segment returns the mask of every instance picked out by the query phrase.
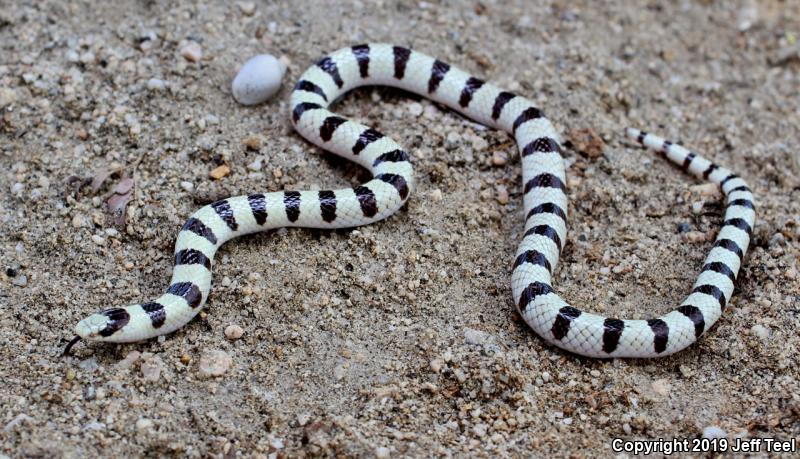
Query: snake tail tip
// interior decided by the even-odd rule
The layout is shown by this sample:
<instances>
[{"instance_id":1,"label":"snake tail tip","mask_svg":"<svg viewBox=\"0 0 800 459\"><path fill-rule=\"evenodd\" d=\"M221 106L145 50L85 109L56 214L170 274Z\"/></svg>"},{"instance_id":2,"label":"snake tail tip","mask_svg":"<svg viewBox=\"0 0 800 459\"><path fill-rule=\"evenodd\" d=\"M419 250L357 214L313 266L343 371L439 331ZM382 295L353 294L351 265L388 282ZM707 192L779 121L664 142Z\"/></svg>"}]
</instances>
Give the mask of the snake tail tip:
<instances>
[{"instance_id":1,"label":"snake tail tip","mask_svg":"<svg viewBox=\"0 0 800 459\"><path fill-rule=\"evenodd\" d=\"M82 339L81 336L76 335L66 346L61 356L65 356L69 355L71 350L74 345Z\"/></svg>"}]
</instances>

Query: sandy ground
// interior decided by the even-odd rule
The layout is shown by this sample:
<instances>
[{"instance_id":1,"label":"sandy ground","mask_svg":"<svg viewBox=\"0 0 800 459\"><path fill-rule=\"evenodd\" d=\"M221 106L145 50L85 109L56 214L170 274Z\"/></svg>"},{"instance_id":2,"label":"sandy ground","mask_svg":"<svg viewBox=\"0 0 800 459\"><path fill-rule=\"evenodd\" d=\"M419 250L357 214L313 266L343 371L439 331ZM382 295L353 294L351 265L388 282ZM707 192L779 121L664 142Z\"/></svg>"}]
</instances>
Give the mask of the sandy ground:
<instances>
[{"instance_id":1,"label":"sandy ground","mask_svg":"<svg viewBox=\"0 0 800 459\"><path fill-rule=\"evenodd\" d=\"M0 1L0 308L0 452L10 456L57 457L172 455L228 457L377 456L612 456L611 439L697 438L710 426L730 437L797 438L800 434L799 336L800 262L800 62L796 50L800 21L798 2L589 2L345 2L283 1L270 4L132 1L113 7L101 1ZM570 234L555 281L556 290L579 308L641 319L670 311L686 296L722 220L719 197L662 159L621 138L621 129L631 124L681 142L745 177L757 196L758 222L731 307L699 343L672 357L648 361L602 361L579 358L545 344L520 319L510 299L510 265L522 228L519 158L508 135L485 129L423 99L385 89L358 90L337 105L338 111L392 135L412 153L419 185L408 206L386 221L368 227L333 232L294 230L255 235L228 244L217 255L213 293L204 315L165 339L126 345L78 345L72 357L59 356L77 321L94 310L156 298L169 281L173 240L190 212L215 198L251 192L343 186L368 178L358 167L311 147L290 128L287 103L290 88L304 68L328 51L365 41L385 41L415 47L537 100L567 140ZM290 63L282 91L272 102L251 109L235 104L228 88L239 64L262 51L284 56ZM119 177L112 177L100 191L69 194L68 180L116 167L135 174L136 186L126 225L118 231L105 219L103 204ZM223 350L233 362L224 375L205 379L199 369L203 354ZM201 44L202 61L190 63L178 51L188 39ZM581 144L585 128L606 141L600 156ZM232 172L218 182L209 178L209 170L226 163ZM244 337L230 341L223 332L230 324L243 328Z\"/></svg>"}]
</instances>

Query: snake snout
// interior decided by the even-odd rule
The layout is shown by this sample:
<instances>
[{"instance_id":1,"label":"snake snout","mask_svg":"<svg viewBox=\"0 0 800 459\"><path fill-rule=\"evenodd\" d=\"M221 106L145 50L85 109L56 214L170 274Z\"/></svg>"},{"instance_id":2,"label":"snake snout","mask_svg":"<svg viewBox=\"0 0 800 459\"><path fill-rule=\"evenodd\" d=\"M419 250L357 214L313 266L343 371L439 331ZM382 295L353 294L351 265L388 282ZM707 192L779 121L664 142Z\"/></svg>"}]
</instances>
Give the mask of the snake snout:
<instances>
[{"instance_id":1,"label":"snake snout","mask_svg":"<svg viewBox=\"0 0 800 459\"><path fill-rule=\"evenodd\" d=\"M97 339L100 335L101 331L108 325L109 319L107 316L99 313L95 313L85 318L78 323L75 328L75 334L86 340L90 340Z\"/></svg>"}]
</instances>

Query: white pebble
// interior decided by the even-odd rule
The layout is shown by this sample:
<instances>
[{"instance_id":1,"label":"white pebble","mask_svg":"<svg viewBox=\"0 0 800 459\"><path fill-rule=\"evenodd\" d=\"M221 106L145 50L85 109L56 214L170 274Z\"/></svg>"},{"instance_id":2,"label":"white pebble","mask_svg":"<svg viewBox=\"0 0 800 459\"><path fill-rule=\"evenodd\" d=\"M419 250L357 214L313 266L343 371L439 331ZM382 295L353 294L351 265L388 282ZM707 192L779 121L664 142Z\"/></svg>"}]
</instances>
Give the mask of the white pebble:
<instances>
[{"instance_id":1,"label":"white pebble","mask_svg":"<svg viewBox=\"0 0 800 459\"><path fill-rule=\"evenodd\" d=\"M28 284L28 280L27 276L23 275L19 275L15 277L13 277L12 284L16 285L14 286L24 287Z\"/></svg>"},{"instance_id":2,"label":"white pebble","mask_svg":"<svg viewBox=\"0 0 800 459\"><path fill-rule=\"evenodd\" d=\"M379 459L387 459L392 456L391 455L390 449L382 446L375 449L375 457Z\"/></svg>"},{"instance_id":3,"label":"white pebble","mask_svg":"<svg viewBox=\"0 0 800 459\"><path fill-rule=\"evenodd\" d=\"M229 369L233 362L231 356L224 351L220 350L208 350L201 356L199 364L199 371L201 376L210 377L219 376L223 374Z\"/></svg>"},{"instance_id":4,"label":"white pebble","mask_svg":"<svg viewBox=\"0 0 800 459\"><path fill-rule=\"evenodd\" d=\"M4 108L6 106L11 104L16 101L17 97L16 92L10 88L0 88L0 108Z\"/></svg>"},{"instance_id":5,"label":"white pebble","mask_svg":"<svg viewBox=\"0 0 800 459\"><path fill-rule=\"evenodd\" d=\"M267 100L278 92L286 69L285 64L272 55L264 54L249 59L242 67L232 82L232 90L235 100L243 105L255 105Z\"/></svg>"},{"instance_id":6,"label":"white pebble","mask_svg":"<svg viewBox=\"0 0 800 459\"><path fill-rule=\"evenodd\" d=\"M146 418L140 418L136 423L136 429L141 432L149 430L153 425L153 421L150 420Z\"/></svg>"},{"instance_id":7,"label":"white pebble","mask_svg":"<svg viewBox=\"0 0 800 459\"><path fill-rule=\"evenodd\" d=\"M106 241L105 240L102 236L96 234L91 236L91 238L94 243L99 246L104 246Z\"/></svg>"},{"instance_id":8,"label":"white pebble","mask_svg":"<svg viewBox=\"0 0 800 459\"><path fill-rule=\"evenodd\" d=\"M483 344L491 339L491 335L483 331L465 327L464 332L465 342L468 344Z\"/></svg>"},{"instance_id":9,"label":"white pebble","mask_svg":"<svg viewBox=\"0 0 800 459\"><path fill-rule=\"evenodd\" d=\"M414 116L416 117L420 116L423 112L423 107L420 103L416 102L412 102L414 103L409 104L408 109L409 113Z\"/></svg>"},{"instance_id":10,"label":"white pebble","mask_svg":"<svg viewBox=\"0 0 800 459\"><path fill-rule=\"evenodd\" d=\"M757 324L752 326L750 330L753 335L764 341L768 340L770 334L767 328L760 324Z\"/></svg>"},{"instance_id":11,"label":"white pebble","mask_svg":"<svg viewBox=\"0 0 800 459\"><path fill-rule=\"evenodd\" d=\"M186 181L182 181L180 184L181 188L186 191L190 192L194 191L194 185L192 182Z\"/></svg>"},{"instance_id":12,"label":"white pebble","mask_svg":"<svg viewBox=\"0 0 800 459\"><path fill-rule=\"evenodd\" d=\"M197 43L193 41L189 41L185 44L184 44L180 50L180 54L187 60L191 62L199 62L202 58L202 50L201 46Z\"/></svg>"},{"instance_id":13,"label":"white pebble","mask_svg":"<svg viewBox=\"0 0 800 459\"><path fill-rule=\"evenodd\" d=\"M147 89L151 90L152 91L161 91L165 89L166 87L166 82L160 79L154 78L152 78L148 80L147 85Z\"/></svg>"},{"instance_id":14,"label":"white pebble","mask_svg":"<svg viewBox=\"0 0 800 459\"><path fill-rule=\"evenodd\" d=\"M231 340L235 340L240 338L244 335L244 331L239 325L232 324L227 327L224 331L226 337Z\"/></svg>"},{"instance_id":15,"label":"white pebble","mask_svg":"<svg viewBox=\"0 0 800 459\"><path fill-rule=\"evenodd\" d=\"M702 437L706 439L725 438L727 437L727 433L724 430L717 426L708 426L703 429Z\"/></svg>"},{"instance_id":16,"label":"white pebble","mask_svg":"<svg viewBox=\"0 0 800 459\"><path fill-rule=\"evenodd\" d=\"M152 382L158 381L160 379L163 367L163 361L157 356L155 356L141 363L141 370L144 380Z\"/></svg>"}]
</instances>

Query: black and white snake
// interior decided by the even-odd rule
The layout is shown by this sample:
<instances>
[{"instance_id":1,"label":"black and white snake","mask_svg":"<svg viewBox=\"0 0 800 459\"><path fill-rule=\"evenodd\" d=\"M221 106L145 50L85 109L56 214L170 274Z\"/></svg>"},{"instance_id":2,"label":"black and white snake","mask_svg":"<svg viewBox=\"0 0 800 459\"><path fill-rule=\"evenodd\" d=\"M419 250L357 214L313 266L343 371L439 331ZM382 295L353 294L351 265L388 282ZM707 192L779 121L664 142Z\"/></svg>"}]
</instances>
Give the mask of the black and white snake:
<instances>
[{"instance_id":1,"label":"black and white snake","mask_svg":"<svg viewBox=\"0 0 800 459\"><path fill-rule=\"evenodd\" d=\"M688 172L719 185L727 198L727 208L721 229L689 297L675 310L652 320L621 320L588 313L569 305L554 292L551 280L566 238L567 216L566 178L557 133L541 111L527 99L505 91L448 64L408 48L386 44L367 44L341 49L321 59L302 75L291 96L291 117L296 130L311 143L366 167L375 177L361 186L336 190L275 192L227 198L199 209L187 221L178 236L175 248L175 267L168 292L151 302L98 311L77 323L76 336L67 349L79 339L120 343L143 340L177 330L194 317L206 303L211 287L212 260L217 249L228 240L246 234L282 227L343 228L365 225L390 216L404 204L415 184L409 156L394 140L373 129L328 111L328 105L350 89L367 85L390 85L431 98L485 125L508 131L514 136L521 152L524 187L525 234L513 261L512 294L521 316L544 340L576 354L594 357L654 357L672 354L688 346L716 322L730 300L737 275L749 243L755 217L753 195L741 177L677 145L634 129L627 129L627 135L656 150Z\"/></svg>"}]
</instances>

